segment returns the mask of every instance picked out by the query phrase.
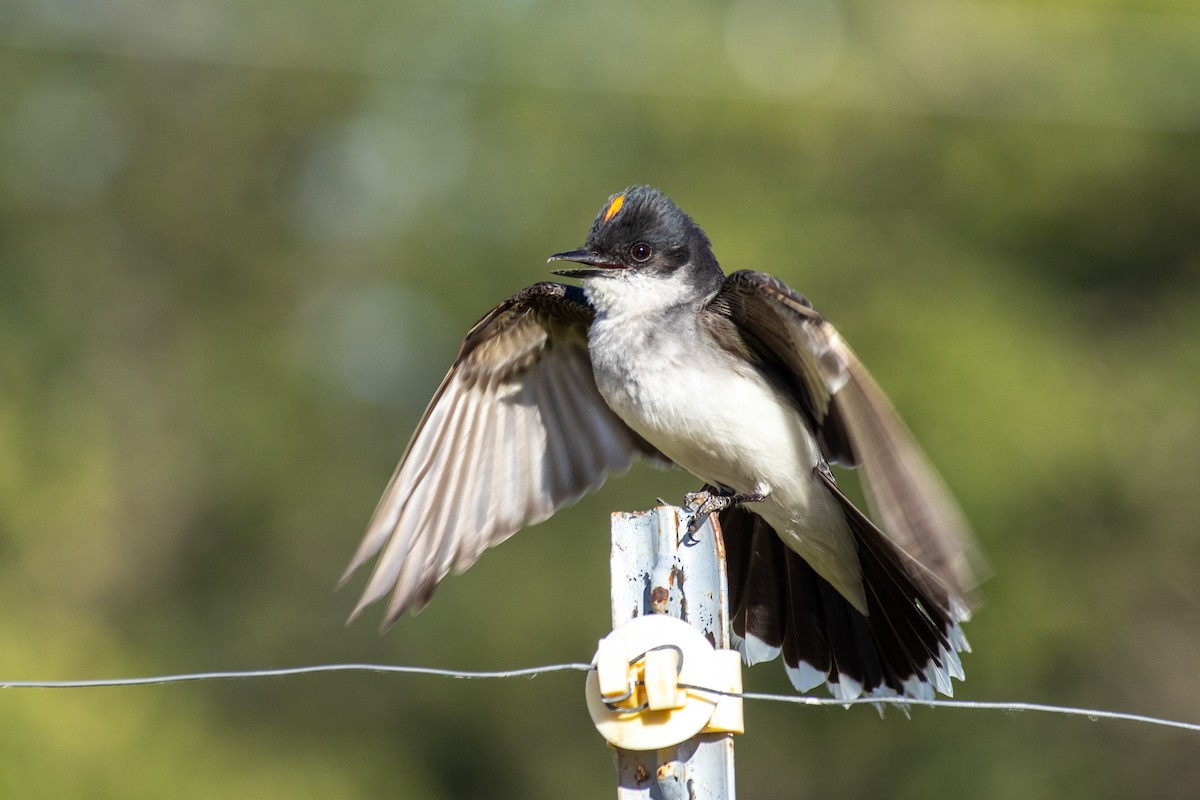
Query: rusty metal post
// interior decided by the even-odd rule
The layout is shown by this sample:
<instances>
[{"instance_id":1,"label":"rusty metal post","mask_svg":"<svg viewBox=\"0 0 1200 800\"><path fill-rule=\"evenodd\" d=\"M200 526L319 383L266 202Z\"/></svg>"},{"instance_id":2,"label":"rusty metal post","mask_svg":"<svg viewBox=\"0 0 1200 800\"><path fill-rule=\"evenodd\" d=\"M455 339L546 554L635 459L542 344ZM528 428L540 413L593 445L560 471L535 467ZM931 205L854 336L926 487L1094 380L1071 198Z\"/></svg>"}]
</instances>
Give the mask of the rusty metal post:
<instances>
[{"instance_id":1,"label":"rusty metal post","mask_svg":"<svg viewBox=\"0 0 1200 800\"><path fill-rule=\"evenodd\" d=\"M611 524L612 625L614 629L636 616L661 612L681 619L700 631L716 648L728 648L728 602L724 552L720 536L709 520L691 540L683 541L689 516L680 508L660 506L648 512L613 513ZM702 733L676 746L656 751L633 751L616 748L619 800L731 800L735 797L733 739L730 733Z\"/></svg>"}]
</instances>

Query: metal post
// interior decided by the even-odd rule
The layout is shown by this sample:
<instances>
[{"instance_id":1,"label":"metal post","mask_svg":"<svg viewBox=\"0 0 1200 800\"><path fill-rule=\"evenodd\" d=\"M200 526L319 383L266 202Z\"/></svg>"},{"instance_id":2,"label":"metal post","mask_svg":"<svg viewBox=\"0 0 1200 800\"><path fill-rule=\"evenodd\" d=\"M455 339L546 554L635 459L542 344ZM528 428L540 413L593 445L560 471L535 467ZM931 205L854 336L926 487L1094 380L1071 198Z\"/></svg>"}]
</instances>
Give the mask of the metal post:
<instances>
[{"instance_id":1,"label":"metal post","mask_svg":"<svg viewBox=\"0 0 1200 800\"><path fill-rule=\"evenodd\" d=\"M723 544L710 519L691 539L682 542L690 516L680 508L661 506L650 511L611 515L611 600L613 629L635 617L658 612L678 617L700 631L716 648L728 648L728 600ZM633 751L616 748L619 800L732 800L735 796L732 733L702 733L676 746L656 751Z\"/></svg>"}]
</instances>

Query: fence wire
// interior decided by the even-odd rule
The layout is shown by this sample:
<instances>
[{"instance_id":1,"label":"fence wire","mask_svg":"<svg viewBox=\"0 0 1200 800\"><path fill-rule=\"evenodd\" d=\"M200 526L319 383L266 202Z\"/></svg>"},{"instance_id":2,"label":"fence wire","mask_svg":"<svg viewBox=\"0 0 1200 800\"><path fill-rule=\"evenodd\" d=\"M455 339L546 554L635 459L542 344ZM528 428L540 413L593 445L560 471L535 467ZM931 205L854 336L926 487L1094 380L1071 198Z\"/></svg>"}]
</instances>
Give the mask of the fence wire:
<instances>
[{"instance_id":1,"label":"fence wire","mask_svg":"<svg viewBox=\"0 0 1200 800\"><path fill-rule=\"evenodd\" d=\"M494 671L471 671L417 666L359 663L345 663L269 669L203 672L135 677L70 680L0 680L0 689L87 689L171 684L202 681L273 678L344 672L419 675L466 680L533 678L557 672L587 672L594 668L589 663L572 662ZM1045 713L1084 718L1090 721L1123 721L1200 733L1200 724L1132 713L1015 701L980 701L945 699L918 699L903 697L863 697L851 700L833 698L753 692L736 693L696 686L687 686L692 690L756 701L777 702L809 706L844 706L859 705L946 708L958 709Z\"/></svg>"}]
</instances>

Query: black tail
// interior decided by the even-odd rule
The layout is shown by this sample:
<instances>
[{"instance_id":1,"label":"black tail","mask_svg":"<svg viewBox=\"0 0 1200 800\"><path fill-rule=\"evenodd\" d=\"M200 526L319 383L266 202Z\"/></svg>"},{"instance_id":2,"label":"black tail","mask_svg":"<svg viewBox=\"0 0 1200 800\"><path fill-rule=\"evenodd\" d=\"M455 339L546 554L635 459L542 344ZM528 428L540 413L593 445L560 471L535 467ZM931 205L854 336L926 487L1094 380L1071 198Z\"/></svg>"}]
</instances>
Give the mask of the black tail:
<instances>
[{"instance_id":1,"label":"black tail","mask_svg":"<svg viewBox=\"0 0 1200 800\"><path fill-rule=\"evenodd\" d=\"M934 691L952 695L951 678L963 678L958 652L970 649L957 624L970 617L965 603L951 594L933 574L910 557L868 520L827 478L831 491L840 499L857 545L869 614L863 615L783 541L761 517L742 507L732 507L719 513L727 560L732 629L741 652L748 664L771 659L782 653L787 673L798 691L805 692L824 682L838 699L851 699L863 695L932 698Z\"/></svg>"}]
</instances>

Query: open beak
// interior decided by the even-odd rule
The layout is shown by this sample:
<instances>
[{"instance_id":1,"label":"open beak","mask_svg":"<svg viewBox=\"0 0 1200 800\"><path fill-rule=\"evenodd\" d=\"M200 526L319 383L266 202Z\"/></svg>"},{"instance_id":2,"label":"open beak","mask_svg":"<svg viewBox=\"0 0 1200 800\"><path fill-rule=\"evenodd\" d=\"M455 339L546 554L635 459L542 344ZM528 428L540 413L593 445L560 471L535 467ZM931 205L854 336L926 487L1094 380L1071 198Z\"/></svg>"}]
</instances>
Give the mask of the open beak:
<instances>
[{"instance_id":1,"label":"open beak","mask_svg":"<svg viewBox=\"0 0 1200 800\"><path fill-rule=\"evenodd\" d=\"M586 265L582 268L569 268L552 270L553 274L567 277L582 278L593 277L607 274L615 271L628 269L627 265L598 254L586 248L559 253L549 256L548 262L559 261L567 261Z\"/></svg>"}]
</instances>

